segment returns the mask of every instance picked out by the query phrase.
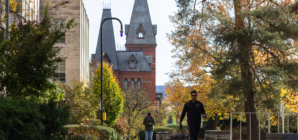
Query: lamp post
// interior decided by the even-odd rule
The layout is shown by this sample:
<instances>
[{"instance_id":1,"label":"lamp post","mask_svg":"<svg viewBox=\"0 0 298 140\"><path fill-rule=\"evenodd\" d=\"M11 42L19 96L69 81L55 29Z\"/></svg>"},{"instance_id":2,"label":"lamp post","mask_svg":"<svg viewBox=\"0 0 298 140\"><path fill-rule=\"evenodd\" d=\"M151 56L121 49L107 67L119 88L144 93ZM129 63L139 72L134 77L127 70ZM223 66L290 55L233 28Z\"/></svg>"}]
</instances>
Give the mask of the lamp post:
<instances>
[{"instance_id":1,"label":"lamp post","mask_svg":"<svg viewBox=\"0 0 298 140\"><path fill-rule=\"evenodd\" d=\"M9 0L6 0L6 14L7 18L6 23L6 38L8 41L9 37Z\"/></svg>"},{"instance_id":2,"label":"lamp post","mask_svg":"<svg viewBox=\"0 0 298 140\"><path fill-rule=\"evenodd\" d=\"M6 14L7 18L6 23L6 40L9 40L9 0L6 0ZM6 89L6 96L9 97L9 92L8 87L9 89L9 84L8 82ZM5 52L9 55L10 52L8 51Z\"/></svg>"},{"instance_id":3,"label":"lamp post","mask_svg":"<svg viewBox=\"0 0 298 140\"><path fill-rule=\"evenodd\" d=\"M101 24L100 30L101 34L101 124L103 127L103 52L102 39L103 35L102 34L102 26L105 21L110 20L117 20L119 21L121 25L120 35L122 38L123 34L123 29L122 22L117 18L113 18L113 17L111 18L107 18L102 21Z\"/></svg>"}]
</instances>

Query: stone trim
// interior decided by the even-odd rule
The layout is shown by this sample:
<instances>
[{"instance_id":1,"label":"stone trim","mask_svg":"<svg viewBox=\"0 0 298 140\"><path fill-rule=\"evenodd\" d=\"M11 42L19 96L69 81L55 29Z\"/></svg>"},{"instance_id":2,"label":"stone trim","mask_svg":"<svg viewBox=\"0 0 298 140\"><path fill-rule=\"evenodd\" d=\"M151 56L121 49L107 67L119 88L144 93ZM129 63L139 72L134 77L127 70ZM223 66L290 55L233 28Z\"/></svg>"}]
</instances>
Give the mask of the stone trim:
<instances>
[{"instance_id":1,"label":"stone trim","mask_svg":"<svg viewBox=\"0 0 298 140\"><path fill-rule=\"evenodd\" d=\"M150 71L146 72L132 71L120 71L119 74L122 75L122 74L125 75L137 75L135 74L140 75L149 75L153 72Z\"/></svg>"}]
</instances>

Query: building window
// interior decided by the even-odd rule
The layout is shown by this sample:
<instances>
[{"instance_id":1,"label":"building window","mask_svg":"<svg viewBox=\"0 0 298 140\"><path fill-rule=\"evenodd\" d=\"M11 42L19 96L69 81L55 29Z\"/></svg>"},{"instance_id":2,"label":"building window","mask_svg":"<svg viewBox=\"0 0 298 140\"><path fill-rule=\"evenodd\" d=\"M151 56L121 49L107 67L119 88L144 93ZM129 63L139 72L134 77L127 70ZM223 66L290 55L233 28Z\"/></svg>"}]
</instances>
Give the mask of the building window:
<instances>
[{"instance_id":1,"label":"building window","mask_svg":"<svg viewBox=\"0 0 298 140\"><path fill-rule=\"evenodd\" d=\"M124 88L127 89L128 81L126 78L124 81Z\"/></svg>"},{"instance_id":2,"label":"building window","mask_svg":"<svg viewBox=\"0 0 298 140\"><path fill-rule=\"evenodd\" d=\"M133 60L130 61L130 66L131 68L135 68L135 61Z\"/></svg>"},{"instance_id":3,"label":"building window","mask_svg":"<svg viewBox=\"0 0 298 140\"><path fill-rule=\"evenodd\" d=\"M129 65L129 69L135 69L136 68L137 60L134 55L133 53L128 60L129 61L127 61Z\"/></svg>"},{"instance_id":4,"label":"building window","mask_svg":"<svg viewBox=\"0 0 298 140\"><path fill-rule=\"evenodd\" d=\"M142 38L143 38L143 32L141 31L139 31L139 36L137 37Z\"/></svg>"},{"instance_id":5,"label":"building window","mask_svg":"<svg viewBox=\"0 0 298 140\"><path fill-rule=\"evenodd\" d=\"M56 28L60 29L61 32L64 32L64 36L62 37L61 38L57 43L66 43L65 32L66 31L65 28L65 19L56 19L58 20L54 20L54 24Z\"/></svg>"},{"instance_id":6,"label":"building window","mask_svg":"<svg viewBox=\"0 0 298 140\"><path fill-rule=\"evenodd\" d=\"M65 77L65 61L63 61L61 62L53 64L57 67L55 71L53 79L54 81L57 80L62 81L60 82L65 83L66 78Z\"/></svg>"},{"instance_id":7,"label":"building window","mask_svg":"<svg viewBox=\"0 0 298 140\"><path fill-rule=\"evenodd\" d=\"M144 29L142 25L143 24L140 24L137 30L136 35L137 33L137 38L140 39L144 39L145 30Z\"/></svg>"},{"instance_id":8,"label":"building window","mask_svg":"<svg viewBox=\"0 0 298 140\"><path fill-rule=\"evenodd\" d=\"M138 80L138 89L142 88L141 87L141 80Z\"/></svg>"},{"instance_id":9,"label":"building window","mask_svg":"<svg viewBox=\"0 0 298 140\"><path fill-rule=\"evenodd\" d=\"M132 80L131 83L131 88L134 89L134 80Z\"/></svg>"}]
</instances>

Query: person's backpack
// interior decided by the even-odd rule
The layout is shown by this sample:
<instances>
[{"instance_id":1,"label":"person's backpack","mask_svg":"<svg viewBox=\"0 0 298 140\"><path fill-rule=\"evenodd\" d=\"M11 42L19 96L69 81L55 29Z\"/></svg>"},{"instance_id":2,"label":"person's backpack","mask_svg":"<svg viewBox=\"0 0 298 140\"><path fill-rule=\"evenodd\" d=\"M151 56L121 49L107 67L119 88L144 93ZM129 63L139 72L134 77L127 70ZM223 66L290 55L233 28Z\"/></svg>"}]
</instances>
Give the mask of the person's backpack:
<instances>
[{"instance_id":1,"label":"person's backpack","mask_svg":"<svg viewBox=\"0 0 298 140\"><path fill-rule=\"evenodd\" d=\"M203 117L201 115L201 123L200 128L204 127L203 126ZM190 101L188 101L187 105L187 109L188 109ZM188 112L187 114L187 119L189 119Z\"/></svg>"}]
</instances>

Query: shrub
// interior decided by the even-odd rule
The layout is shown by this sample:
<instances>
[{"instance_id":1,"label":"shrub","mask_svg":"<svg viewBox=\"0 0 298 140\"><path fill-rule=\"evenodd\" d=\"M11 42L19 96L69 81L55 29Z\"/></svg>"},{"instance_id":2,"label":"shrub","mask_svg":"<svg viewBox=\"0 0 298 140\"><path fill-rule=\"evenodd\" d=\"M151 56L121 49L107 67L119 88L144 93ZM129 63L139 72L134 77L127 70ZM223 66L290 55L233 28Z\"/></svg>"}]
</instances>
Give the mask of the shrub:
<instances>
[{"instance_id":1,"label":"shrub","mask_svg":"<svg viewBox=\"0 0 298 140\"><path fill-rule=\"evenodd\" d=\"M47 103L38 103L28 100L21 98L9 99L5 97L0 97L0 139L18 140L19 139L25 140L40 139L45 140L60 139L64 139L63 136L67 135L67 130L63 126L68 123L69 115L69 108L64 106L65 107L58 106L58 103L51 100Z\"/></svg>"},{"instance_id":2,"label":"shrub","mask_svg":"<svg viewBox=\"0 0 298 140\"><path fill-rule=\"evenodd\" d=\"M167 126L155 127L153 133L153 140L156 140L156 133L159 132L164 132L166 131L172 133L172 134L175 133L188 134L188 129L187 125L184 125L182 130L179 129L179 125L169 125ZM145 130L143 130L139 132L140 140L144 140L145 138Z\"/></svg>"},{"instance_id":3,"label":"shrub","mask_svg":"<svg viewBox=\"0 0 298 140\"><path fill-rule=\"evenodd\" d=\"M98 94L94 94L90 83L84 83L77 80L72 80L71 82L71 86L68 85L64 83L59 82L59 87L66 92L65 93L64 99L65 97L65 104L70 106L70 123L73 124L82 124L80 123L87 124L94 124L92 125L100 124L100 120L98 119L97 118L96 112L99 110L100 106L100 98L96 95Z\"/></svg>"},{"instance_id":4,"label":"shrub","mask_svg":"<svg viewBox=\"0 0 298 140\"><path fill-rule=\"evenodd\" d=\"M71 137L78 140L85 139L83 140L87 139L90 140L88 139L94 140L92 139L109 140L123 140L123 136L122 138L118 132L117 134L117 132L114 128L102 126L101 126L83 125L68 125L64 127L68 128L69 133L70 132L72 132L75 134Z\"/></svg>"},{"instance_id":5,"label":"shrub","mask_svg":"<svg viewBox=\"0 0 298 140\"><path fill-rule=\"evenodd\" d=\"M128 131L129 126L126 118L122 117L118 119L117 122L113 127L120 135L121 136L125 138L127 137Z\"/></svg>"}]
</instances>

